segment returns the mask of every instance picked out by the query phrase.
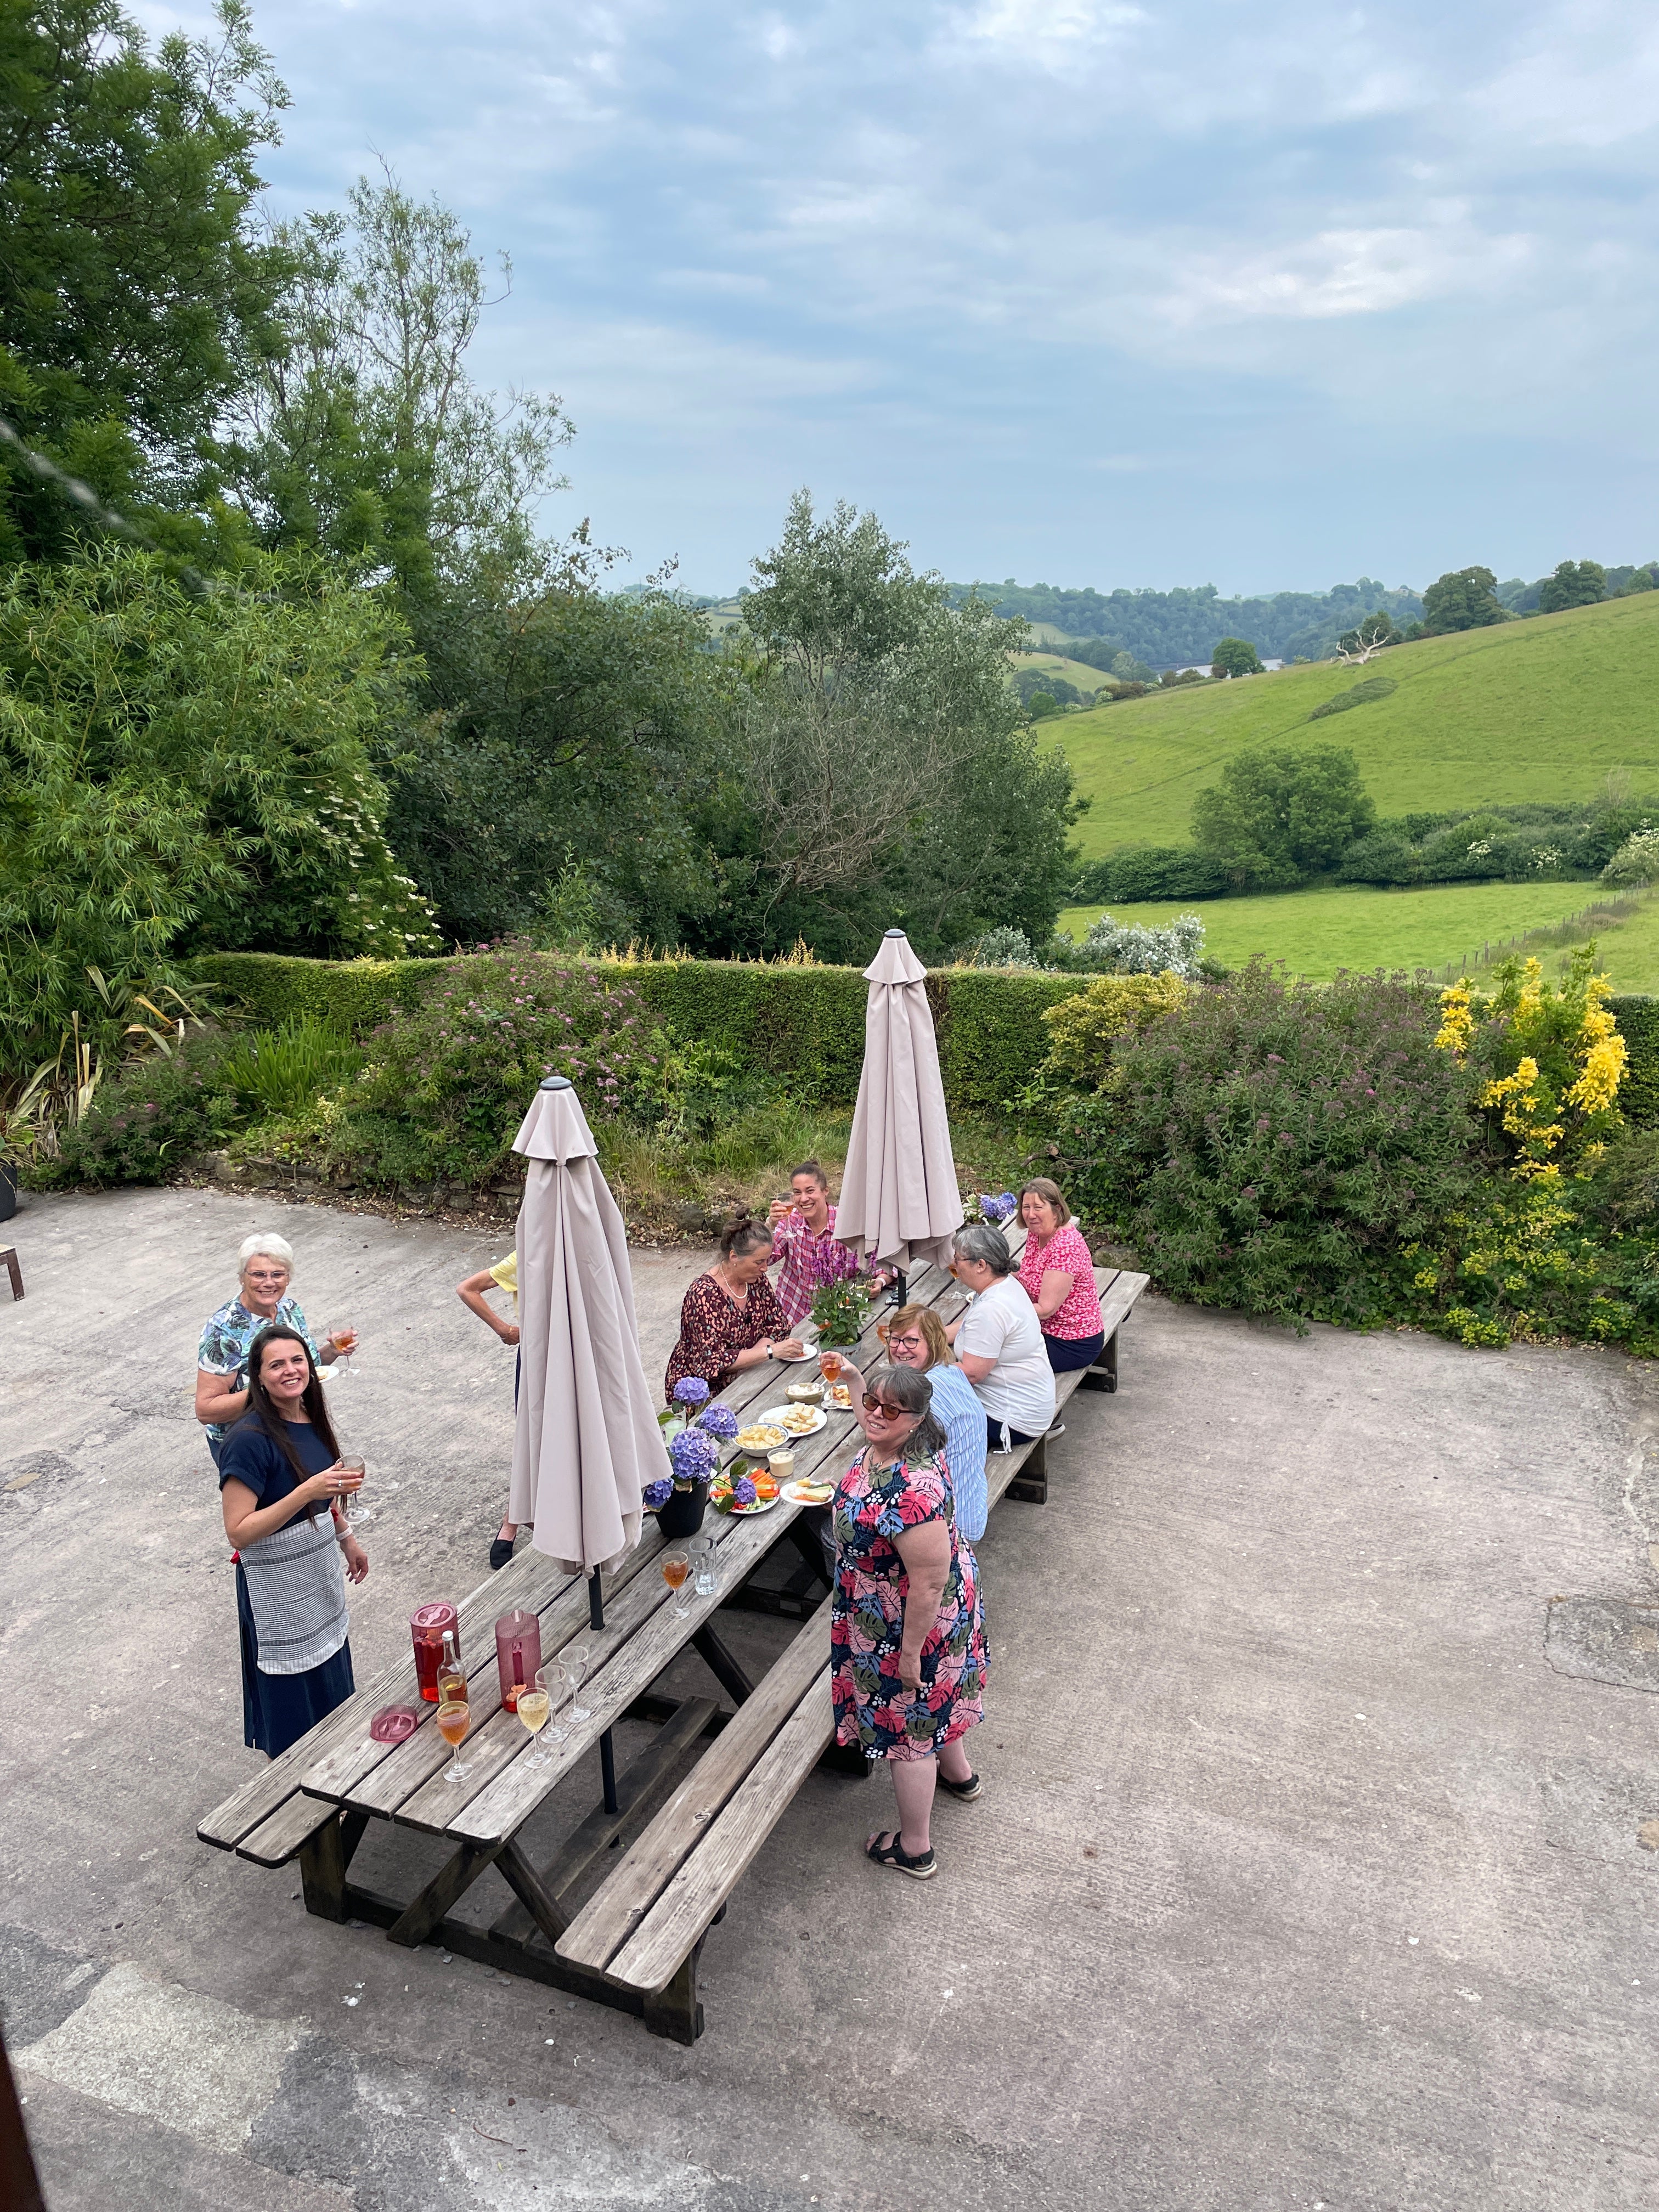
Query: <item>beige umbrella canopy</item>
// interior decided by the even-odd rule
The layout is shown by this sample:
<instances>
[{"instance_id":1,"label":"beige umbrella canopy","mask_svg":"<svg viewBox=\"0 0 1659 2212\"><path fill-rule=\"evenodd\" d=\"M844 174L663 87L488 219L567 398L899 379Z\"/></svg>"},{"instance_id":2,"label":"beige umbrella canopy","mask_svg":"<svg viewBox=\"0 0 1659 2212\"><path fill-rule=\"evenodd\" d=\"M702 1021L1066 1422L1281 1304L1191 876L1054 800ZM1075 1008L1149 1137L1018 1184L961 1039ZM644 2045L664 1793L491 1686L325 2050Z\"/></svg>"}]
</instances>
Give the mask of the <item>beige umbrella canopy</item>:
<instances>
[{"instance_id":1,"label":"beige umbrella canopy","mask_svg":"<svg viewBox=\"0 0 1659 2212\"><path fill-rule=\"evenodd\" d=\"M870 987L866 1013L866 1052L836 1224L836 1239L903 1271L948 1258L950 1238L965 1218L957 1180L933 1024L926 994L926 970L901 929L887 931L876 959L864 972Z\"/></svg>"},{"instance_id":2,"label":"beige umbrella canopy","mask_svg":"<svg viewBox=\"0 0 1659 2212\"><path fill-rule=\"evenodd\" d=\"M597 1162L597 1148L574 1091L565 1078L551 1075L542 1084L513 1146L529 1163L517 1229L521 1364L508 1517L533 1526L533 1547L574 1571L613 1565L637 1542L641 1527L641 1488L670 1471L654 1398L644 1373L638 1342L624 1224Z\"/></svg>"}]
</instances>

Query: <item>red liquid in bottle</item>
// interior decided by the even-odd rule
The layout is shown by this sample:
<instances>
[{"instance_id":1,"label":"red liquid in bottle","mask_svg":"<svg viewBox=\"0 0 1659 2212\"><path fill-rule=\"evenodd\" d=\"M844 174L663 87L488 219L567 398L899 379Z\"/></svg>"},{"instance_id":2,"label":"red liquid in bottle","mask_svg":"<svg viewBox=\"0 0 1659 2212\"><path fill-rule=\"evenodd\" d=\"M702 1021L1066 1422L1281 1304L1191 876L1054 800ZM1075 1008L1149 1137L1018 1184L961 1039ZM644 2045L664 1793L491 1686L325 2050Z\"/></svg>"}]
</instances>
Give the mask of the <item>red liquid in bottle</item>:
<instances>
[{"instance_id":1,"label":"red liquid in bottle","mask_svg":"<svg viewBox=\"0 0 1659 2212\"><path fill-rule=\"evenodd\" d=\"M436 1704L439 1700L438 1675L443 1652L444 1634L447 1631L453 1638L454 1650L459 1652L458 1616L454 1607L444 1601L421 1606L410 1618L419 1692L422 1699Z\"/></svg>"}]
</instances>

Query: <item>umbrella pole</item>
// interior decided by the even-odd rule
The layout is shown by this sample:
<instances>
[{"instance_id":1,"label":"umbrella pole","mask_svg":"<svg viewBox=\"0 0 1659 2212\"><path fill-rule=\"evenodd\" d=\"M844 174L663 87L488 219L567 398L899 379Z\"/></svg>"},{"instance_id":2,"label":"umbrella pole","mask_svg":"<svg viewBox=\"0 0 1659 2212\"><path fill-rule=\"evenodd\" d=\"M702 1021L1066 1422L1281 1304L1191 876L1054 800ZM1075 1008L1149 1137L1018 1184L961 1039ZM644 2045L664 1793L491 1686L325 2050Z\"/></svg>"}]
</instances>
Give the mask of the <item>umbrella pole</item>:
<instances>
[{"instance_id":1,"label":"umbrella pole","mask_svg":"<svg viewBox=\"0 0 1659 2212\"><path fill-rule=\"evenodd\" d=\"M619 1809L617 1790L613 1736L608 1728L602 1732L599 1741L601 1759L604 1808L606 1813L614 1815ZM605 1626L600 1571L597 1566L590 1572L589 1585L590 1627L597 1632Z\"/></svg>"},{"instance_id":2,"label":"umbrella pole","mask_svg":"<svg viewBox=\"0 0 1659 2212\"><path fill-rule=\"evenodd\" d=\"M902 1269L896 1273L893 1297L895 1308L901 1309L908 1303L908 1288L906 1274Z\"/></svg>"}]
</instances>

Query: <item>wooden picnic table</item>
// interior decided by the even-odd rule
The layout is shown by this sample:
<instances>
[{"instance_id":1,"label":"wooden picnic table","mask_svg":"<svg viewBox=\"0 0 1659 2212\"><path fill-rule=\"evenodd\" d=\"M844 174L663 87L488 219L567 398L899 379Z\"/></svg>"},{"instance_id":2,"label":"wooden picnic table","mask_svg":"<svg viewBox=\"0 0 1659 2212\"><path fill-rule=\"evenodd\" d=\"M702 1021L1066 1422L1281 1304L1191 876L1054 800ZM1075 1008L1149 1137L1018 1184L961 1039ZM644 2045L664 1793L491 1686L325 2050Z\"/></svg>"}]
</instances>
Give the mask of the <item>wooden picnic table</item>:
<instances>
[{"instance_id":1,"label":"wooden picnic table","mask_svg":"<svg viewBox=\"0 0 1659 2212\"><path fill-rule=\"evenodd\" d=\"M834 1747L828 1672L830 1604L818 1537L799 1507L783 1498L758 1516L708 1515L702 1533L714 1537L717 1589L700 1597L689 1581L676 1596L657 1571L666 1542L648 1516L640 1543L603 1581L604 1626L590 1627L588 1585L527 1547L459 1607L472 1715L461 1784L445 1777L451 1753L417 1695L412 1654L395 1662L203 1820L200 1838L266 1867L299 1860L306 1909L325 1918L380 1923L399 1945L439 1941L447 1949L636 2013L656 2032L690 2043L702 2027L695 1976L703 1937L808 1772L821 1763L863 1777L869 1763ZM516 1607L538 1614L544 1658L580 1642L589 1661L576 1698L590 1718L557 1717L568 1732L544 1765L530 1765L532 1738L500 1701L492 1623ZM592 1811L546 1867L536 1868L520 1838L526 1825L607 1730L630 1715L661 1723L653 1745L617 1780L616 1812ZM809 1620L759 1684L752 1682L718 1633L720 1611L750 1601L755 1569L787 1538L800 1555L791 1585ZM351 1858L375 1819L428 1836L448 1849L439 1869L413 1899L389 1897L350 1880ZM864 1441L854 1415L831 1413L822 1429L794 1443L797 1477L838 1478ZM1044 1439L988 1462L989 1497L1046 1498ZM1109 1350L1091 1376L1098 1388L1116 1388L1115 1334L1146 1279L1098 1270ZM690 1644L707 1662L734 1710L706 1697L665 1700L653 1687ZM797 1370L768 1364L739 1375L719 1399L744 1420L784 1391ZM454 1916L459 1899L492 1864L512 1888L514 1901L486 1928ZM927 1267L909 1275L909 1297L954 1319L967 1300L946 1271ZM404 1743L387 1747L368 1733L373 1715L389 1702L414 1705L420 1724ZM878 1311L852 1354L865 1374L881 1358ZM594 1868L617 1851L596 1893L582 1900ZM1086 1376L1057 1377L1062 1401Z\"/></svg>"}]
</instances>

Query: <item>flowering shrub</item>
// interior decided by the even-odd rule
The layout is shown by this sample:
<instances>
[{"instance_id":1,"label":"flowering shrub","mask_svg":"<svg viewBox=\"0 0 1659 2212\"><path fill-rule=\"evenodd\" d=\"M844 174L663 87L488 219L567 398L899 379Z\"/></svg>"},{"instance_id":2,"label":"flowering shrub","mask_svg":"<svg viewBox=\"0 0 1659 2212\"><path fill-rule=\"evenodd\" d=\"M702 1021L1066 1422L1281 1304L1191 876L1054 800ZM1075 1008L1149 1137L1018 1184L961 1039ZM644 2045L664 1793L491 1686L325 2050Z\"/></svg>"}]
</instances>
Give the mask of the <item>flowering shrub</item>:
<instances>
[{"instance_id":1,"label":"flowering shrub","mask_svg":"<svg viewBox=\"0 0 1659 2212\"><path fill-rule=\"evenodd\" d=\"M1441 994L1441 1025L1435 1042L1455 1059L1467 1061L1486 1078L1477 1100L1506 1143L1515 1176L1522 1179L1557 1179L1563 1166L1587 1158L1622 1125L1615 1103L1627 1056L1626 1044L1604 1003L1611 990L1607 977L1595 973L1594 941L1575 951L1559 990L1545 981L1538 959L1507 961L1497 972L1498 988L1488 997L1472 994L1466 978Z\"/></svg>"},{"instance_id":2,"label":"flowering shrub","mask_svg":"<svg viewBox=\"0 0 1659 2212\"><path fill-rule=\"evenodd\" d=\"M81 1121L64 1128L57 1157L39 1156L32 1164L28 1180L33 1188L79 1184L161 1183L191 1154L222 1146L235 1131L241 1112L237 1087L225 1064L236 1040L222 1030L210 1030L190 1037L167 1057L158 1053L128 1064L100 1086Z\"/></svg>"},{"instance_id":3,"label":"flowering shrub","mask_svg":"<svg viewBox=\"0 0 1659 2212\"><path fill-rule=\"evenodd\" d=\"M487 948L456 964L414 1011L397 1015L373 1033L364 1075L343 1096L332 1139L336 1156L347 1157L368 1181L478 1182L500 1171L538 1080L553 1071L570 1077L590 1122L659 1117L666 1040L638 993L592 969L511 946Z\"/></svg>"},{"instance_id":4,"label":"flowering shrub","mask_svg":"<svg viewBox=\"0 0 1659 2212\"><path fill-rule=\"evenodd\" d=\"M1382 975L1343 977L1327 988L1291 981L1257 961L1225 989L1206 991L1119 1043L1103 1091L1075 1098L1056 1125L1069 1196L1091 1218L1115 1223L1166 1288L1184 1297L1292 1318L1374 1321L1396 1310L1407 1283L1401 1245L1431 1235L1475 1190L1480 1123L1469 1111L1480 1079L1455 1054L1436 1049L1432 1000L1415 986Z\"/></svg>"},{"instance_id":5,"label":"flowering shrub","mask_svg":"<svg viewBox=\"0 0 1659 2212\"><path fill-rule=\"evenodd\" d=\"M1042 1018L1050 1037L1048 1058L1042 1073L1084 1087L1097 1087L1105 1076L1114 1042L1185 1006L1191 988L1180 975L1166 973L1101 976L1083 990L1044 1010Z\"/></svg>"},{"instance_id":6,"label":"flowering shrub","mask_svg":"<svg viewBox=\"0 0 1659 2212\"><path fill-rule=\"evenodd\" d=\"M739 1432L740 1425L737 1417L728 1407L715 1405L708 1407L698 1418L696 1425L718 1441L729 1442L734 1440Z\"/></svg>"},{"instance_id":7,"label":"flowering shrub","mask_svg":"<svg viewBox=\"0 0 1659 2212\"><path fill-rule=\"evenodd\" d=\"M1412 1296L1401 1299L1398 1314L1470 1346L1499 1346L1516 1338L1545 1341L1562 1336L1626 1346L1641 1356L1659 1356L1659 1249L1649 1225L1632 1231L1609 1228L1597 1218L1603 1194L1599 1174L1581 1179L1506 1180L1448 1217L1435 1241L1406 1247Z\"/></svg>"},{"instance_id":8,"label":"flowering shrub","mask_svg":"<svg viewBox=\"0 0 1659 2212\"><path fill-rule=\"evenodd\" d=\"M673 1402L684 1409L704 1405L711 1395L709 1385L702 1377L689 1376L676 1382L672 1394Z\"/></svg>"},{"instance_id":9,"label":"flowering shrub","mask_svg":"<svg viewBox=\"0 0 1659 2212\"><path fill-rule=\"evenodd\" d=\"M1193 914L1182 915L1168 926L1150 927L1116 922L1109 913L1097 919L1083 940L1082 952L1088 963L1125 974L1168 974L1184 978L1197 977L1202 959L1205 932L1201 918Z\"/></svg>"}]
</instances>

